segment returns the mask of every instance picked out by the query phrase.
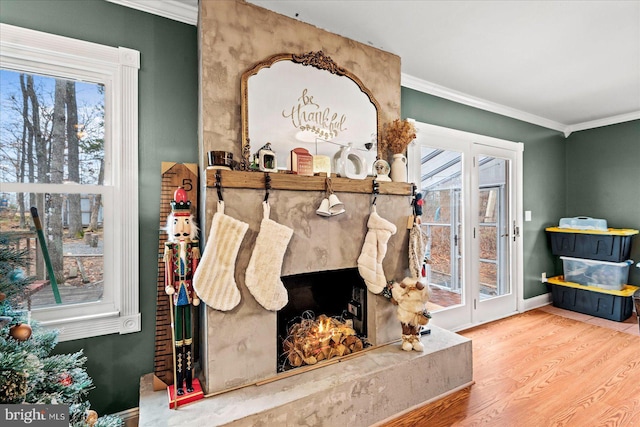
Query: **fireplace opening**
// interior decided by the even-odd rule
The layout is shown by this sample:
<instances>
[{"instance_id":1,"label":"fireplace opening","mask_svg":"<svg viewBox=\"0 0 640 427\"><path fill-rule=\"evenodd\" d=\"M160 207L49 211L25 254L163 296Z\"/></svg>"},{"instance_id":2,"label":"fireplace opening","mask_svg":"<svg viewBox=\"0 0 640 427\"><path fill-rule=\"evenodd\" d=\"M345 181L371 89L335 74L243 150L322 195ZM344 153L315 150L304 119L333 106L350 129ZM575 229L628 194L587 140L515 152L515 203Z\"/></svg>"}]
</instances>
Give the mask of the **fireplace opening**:
<instances>
[{"instance_id":1,"label":"fireplace opening","mask_svg":"<svg viewBox=\"0 0 640 427\"><path fill-rule=\"evenodd\" d=\"M367 292L365 283L359 274L357 268L314 272L282 277L282 281L289 294L289 303L277 313L278 365L278 373L304 365L314 364L335 357L348 355L369 345L366 341L367 332L366 305Z\"/></svg>"}]
</instances>

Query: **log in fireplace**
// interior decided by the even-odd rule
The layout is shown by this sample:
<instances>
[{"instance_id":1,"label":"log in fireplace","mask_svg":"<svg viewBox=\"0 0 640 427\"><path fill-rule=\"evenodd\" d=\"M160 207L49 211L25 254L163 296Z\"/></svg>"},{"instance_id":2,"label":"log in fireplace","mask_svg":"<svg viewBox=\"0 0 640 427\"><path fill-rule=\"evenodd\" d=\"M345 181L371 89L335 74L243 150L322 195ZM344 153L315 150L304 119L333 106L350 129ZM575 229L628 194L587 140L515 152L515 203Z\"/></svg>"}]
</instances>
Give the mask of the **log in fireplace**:
<instances>
[{"instance_id":1,"label":"log in fireplace","mask_svg":"<svg viewBox=\"0 0 640 427\"><path fill-rule=\"evenodd\" d=\"M289 295L289 303L277 314L278 373L305 364L314 364L323 360L352 353L366 347L367 325L366 317L367 307L367 294L366 287L356 268L343 269L308 273L281 277ZM311 336L302 337L303 333Z\"/></svg>"}]
</instances>

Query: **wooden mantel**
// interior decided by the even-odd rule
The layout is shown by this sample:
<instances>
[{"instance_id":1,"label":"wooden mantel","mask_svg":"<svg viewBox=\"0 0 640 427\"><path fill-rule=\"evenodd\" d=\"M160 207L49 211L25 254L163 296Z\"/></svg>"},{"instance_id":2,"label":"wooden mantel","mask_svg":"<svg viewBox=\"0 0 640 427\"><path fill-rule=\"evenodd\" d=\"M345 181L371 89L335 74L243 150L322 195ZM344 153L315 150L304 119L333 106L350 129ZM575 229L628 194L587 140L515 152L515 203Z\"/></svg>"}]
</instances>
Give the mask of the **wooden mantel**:
<instances>
[{"instance_id":1,"label":"wooden mantel","mask_svg":"<svg viewBox=\"0 0 640 427\"><path fill-rule=\"evenodd\" d=\"M269 173L271 180L271 189L280 190L309 191L324 191L326 187L325 176L306 176L284 173ZM221 182L222 188L265 189L265 172L254 172L219 170L221 174ZM362 180L336 177L331 178L332 187L335 192L346 192L371 194L373 190L373 177L368 177ZM388 182L379 182L379 195L395 195L408 196L412 195L412 183ZM214 188L215 186L217 169L206 169L207 187Z\"/></svg>"}]
</instances>

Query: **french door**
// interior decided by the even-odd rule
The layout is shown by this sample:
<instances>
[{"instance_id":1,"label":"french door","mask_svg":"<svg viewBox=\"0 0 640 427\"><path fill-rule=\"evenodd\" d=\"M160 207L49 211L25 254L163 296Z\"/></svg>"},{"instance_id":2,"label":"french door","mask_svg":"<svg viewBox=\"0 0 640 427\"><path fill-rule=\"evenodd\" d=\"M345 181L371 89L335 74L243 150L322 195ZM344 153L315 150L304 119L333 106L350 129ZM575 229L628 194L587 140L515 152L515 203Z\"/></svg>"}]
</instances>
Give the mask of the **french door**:
<instances>
[{"instance_id":1,"label":"french door","mask_svg":"<svg viewBox=\"0 0 640 427\"><path fill-rule=\"evenodd\" d=\"M521 201L522 144L420 123L416 123L418 137L409 150L411 180L417 184L424 200L421 226L428 238L426 279L432 291L428 307L433 316L432 323L448 329L457 330L517 313L519 302L522 298L522 280L520 224L522 206Z\"/></svg>"}]
</instances>

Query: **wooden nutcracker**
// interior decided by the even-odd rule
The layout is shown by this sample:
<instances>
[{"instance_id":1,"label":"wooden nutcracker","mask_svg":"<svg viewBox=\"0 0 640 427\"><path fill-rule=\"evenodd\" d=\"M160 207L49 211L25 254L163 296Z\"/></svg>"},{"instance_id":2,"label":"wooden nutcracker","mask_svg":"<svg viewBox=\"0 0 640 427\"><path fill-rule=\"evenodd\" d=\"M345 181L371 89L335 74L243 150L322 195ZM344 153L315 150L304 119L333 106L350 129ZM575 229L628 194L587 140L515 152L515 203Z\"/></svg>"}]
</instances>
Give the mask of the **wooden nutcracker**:
<instances>
[{"instance_id":1,"label":"wooden nutcracker","mask_svg":"<svg viewBox=\"0 0 640 427\"><path fill-rule=\"evenodd\" d=\"M178 396L184 395L184 382L188 393L193 392L193 356L192 321L192 306L200 305L200 300L193 287L192 282L193 275L199 263L200 253L197 237L198 229L194 217L191 213L191 203L187 199L187 192L180 186L174 193L174 199L171 203L171 212L167 219L167 226L168 240L165 244L164 258L165 266L165 292L172 297L173 309L173 326L175 353L174 360L176 377L174 384Z\"/></svg>"}]
</instances>

